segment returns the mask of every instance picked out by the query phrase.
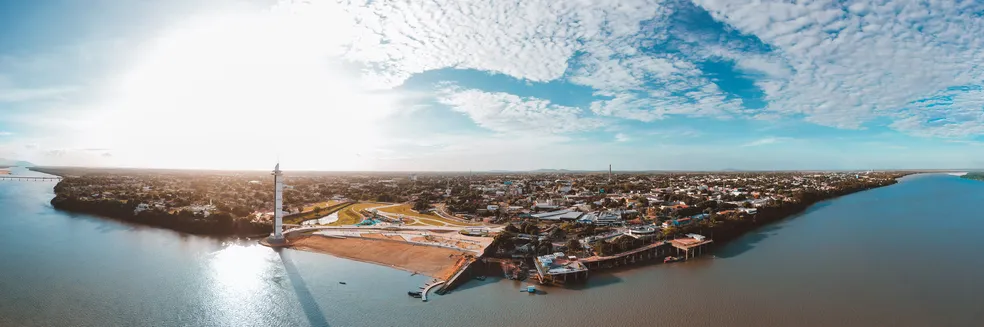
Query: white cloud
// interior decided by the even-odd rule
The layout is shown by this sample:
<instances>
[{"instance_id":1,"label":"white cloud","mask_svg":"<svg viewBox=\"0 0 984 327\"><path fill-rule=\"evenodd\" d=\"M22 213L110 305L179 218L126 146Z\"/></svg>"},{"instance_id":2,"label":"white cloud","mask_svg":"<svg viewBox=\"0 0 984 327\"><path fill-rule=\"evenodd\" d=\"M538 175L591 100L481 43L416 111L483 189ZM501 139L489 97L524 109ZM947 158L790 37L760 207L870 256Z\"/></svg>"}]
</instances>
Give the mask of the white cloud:
<instances>
[{"instance_id":1,"label":"white cloud","mask_svg":"<svg viewBox=\"0 0 984 327\"><path fill-rule=\"evenodd\" d=\"M614 137L616 142L627 142L632 140L632 138L628 135L624 133L616 133Z\"/></svg>"},{"instance_id":2,"label":"white cloud","mask_svg":"<svg viewBox=\"0 0 984 327\"><path fill-rule=\"evenodd\" d=\"M983 3L923 2L905 4L888 0L838 2L832 1L816 1L793 4L778 0L750 3L737 1L695 0L717 19L758 38L775 48L775 52L794 73L788 76L779 74L766 85L760 85L765 91L770 111L786 115L804 115L808 121L836 127L855 128L878 117L885 117L894 120L893 128L915 134L954 137L981 133L984 122L978 117L969 117L967 107L975 107L978 113L981 108L980 103L969 100L964 107L959 100L934 111L935 118L928 118L924 108L912 108L915 101L960 85L980 85L984 79L983 52L984 23L979 18ZM930 124L928 119L938 119L944 123Z\"/></svg>"},{"instance_id":3,"label":"white cloud","mask_svg":"<svg viewBox=\"0 0 984 327\"><path fill-rule=\"evenodd\" d=\"M11 132L4 131L0 131L0 136L10 136L14 134Z\"/></svg>"},{"instance_id":4,"label":"white cloud","mask_svg":"<svg viewBox=\"0 0 984 327\"><path fill-rule=\"evenodd\" d=\"M547 100L535 98L523 98L511 94L498 92L493 93L470 89L463 90L452 87L444 90L438 101L449 106L455 111L463 113L473 120L477 125L495 132L509 133L533 134L546 132L553 133L563 133L593 130L604 125L603 121L596 118L586 117L585 113L579 108L553 104Z\"/></svg>"},{"instance_id":5,"label":"white cloud","mask_svg":"<svg viewBox=\"0 0 984 327\"><path fill-rule=\"evenodd\" d=\"M743 144L742 147L752 147L768 145L794 140L792 138L784 137L767 137Z\"/></svg>"},{"instance_id":6,"label":"white cloud","mask_svg":"<svg viewBox=\"0 0 984 327\"><path fill-rule=\"evenodd\" d=\"M345 56L351 60L365 63L374 69L373 78L382 85L399 85L408 77L420 72L449 67L497 72L534 81L548 81L560 78L568 68L568 61L579 48L579 39L597 37L603 24L609 21L606 16L635 12L638 8L628 4L613 6L603 3L551 1L465 1L440 0L436 1L384 1L358 2L346 9L360 22L356 29L357 38Z\"/></svg>"},{"instance_id":7,"label":"white cloud","mask_svg":"<svg viewBox=\"0 0 984 327\"><path fill-rule=\"evenodd\" d=\"M0 103L5 102L22 102L38 100L45 100L60 97L74 91L76 89L69 87L53 87L49 88L42 88L32 89L26 88L0 89Z\"/></svg>"},{"instance_id":8,"label":"white cloud","mask_svg":"<svg viewBox=\"0 0 984 327\"><path fill-rule=\"evenodd\" d=\"M78 90L74 87L64 86L28 87L19 86L15 84L13 78L6 75L0 74L0 99L0 103L26 102L28 101L57 99ZM0 73L2 73L5 68L10 63L0 63Z\"/></svg>"}]
</instances>

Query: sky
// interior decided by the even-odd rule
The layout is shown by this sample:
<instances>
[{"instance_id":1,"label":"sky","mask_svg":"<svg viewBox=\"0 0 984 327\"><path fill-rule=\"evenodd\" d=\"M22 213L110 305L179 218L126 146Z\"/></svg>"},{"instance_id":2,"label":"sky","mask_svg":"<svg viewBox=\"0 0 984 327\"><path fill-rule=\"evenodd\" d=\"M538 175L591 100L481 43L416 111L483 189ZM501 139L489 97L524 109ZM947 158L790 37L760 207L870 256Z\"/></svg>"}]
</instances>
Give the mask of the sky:
<instances>
[{"instance_id":1,"label":"sky","mask_svg":"<svg viewBox=\"0 0 984 327\"><path fill-rule=\"evenodd\" d=\"M285 170L436 171L565 169L668 170L925 169L984 168L984 1L896 1L568 0L250 1L0 0L0 158L31 161L38 165L230 169L269 169L279 160Z\"/></svg>"}]
</instances>

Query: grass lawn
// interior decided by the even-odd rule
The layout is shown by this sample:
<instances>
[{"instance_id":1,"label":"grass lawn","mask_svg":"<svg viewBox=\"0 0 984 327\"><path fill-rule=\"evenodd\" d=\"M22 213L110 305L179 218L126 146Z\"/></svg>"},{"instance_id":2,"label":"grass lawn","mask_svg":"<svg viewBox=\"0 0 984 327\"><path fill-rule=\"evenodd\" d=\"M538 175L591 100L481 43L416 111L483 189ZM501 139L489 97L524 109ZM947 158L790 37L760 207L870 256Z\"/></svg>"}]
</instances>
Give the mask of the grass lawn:
<instances>
[{"instance_id":1,"label":"grass lawn","mask_svg":"<svg viewBox=\"0 0 984 327\"><path fill-rule=\"evenodd\" d=\"M303 212L299 214L295 214L289 215L284 218L284 223L291 224L298 224L306 220L315 219L323 217L329 215L340 208L333 208L330 206L322 206L323 209L320 211L313 211L313 205L310 211ZM333 206L342 206L343 204L339 202L335 201L326 201L321 204L326 204L330 202L334 202Z\"/></svg>"},{"instance_id":2,"label":"grass lawn","mask_svg":"<svg viewBox=\"0 0 984 327\"><path fill-rule=\"evenodd\" d=\"M340 203L339 201L331 200L327 201L325 201L309 205L304 207L302 211L306 212L314 210L314 208L319 206L323 208L327 208L337 204Z\"/></svg>"},{"instance_id":3,"label":"grass lawn","mask_svg":"<svg viewBox=\"0 0 984 327\"><path fill-rule=\"evenodd\" d=\"M438 221L427 219L422 218L418 218L418 221L420 224L432 226L445 226L445 225Z\"/></svg>"},{"instance_id":4,"label":"grass lawn","mask_svg":"<svg viewBox=\"0 0 984 327\"><path fill-rule=\"evenodd\" d=\"M358 212L361 210L381 206L386 204L376 203L356 203L346 208L339 212L339 219L329 225L333 226L348 225L352 225L358 223L362 220L362 216Z\"/></svg>"},{"instance_id":5,"label":"grass lawn","mask_svg":"<svg viewBox=\"0 0 984 327\"><path fill-rule=\"evenodd\" d=\"M442 219L435 214L430 213L426 214L421 214L416 212L412 210L412 206L409 204L400 204L402 205L395 206L379 209L381 211L389 213L397 214L401 214L409 216L425 218L436 219Z\"/></svg>"},{"instance_id":6,"label":"grass lawn","mask_svg":"<svg viewBox=\"0 0 984 327\"><path fill-rule=\"evenodd\" d=\"M421 221L428 225L440 226L441 224L436 222L441 222L456 226L475 226L481 224L475 223L468 223L447 219L433 213L421 214L412 210L411 204L402 204L402 205L384 208L379 210L384 212L396 214L400 214L417 218L422 218ZM430 223L424 221L424 219L431 220Z\"/></svg>"}]
</instances>

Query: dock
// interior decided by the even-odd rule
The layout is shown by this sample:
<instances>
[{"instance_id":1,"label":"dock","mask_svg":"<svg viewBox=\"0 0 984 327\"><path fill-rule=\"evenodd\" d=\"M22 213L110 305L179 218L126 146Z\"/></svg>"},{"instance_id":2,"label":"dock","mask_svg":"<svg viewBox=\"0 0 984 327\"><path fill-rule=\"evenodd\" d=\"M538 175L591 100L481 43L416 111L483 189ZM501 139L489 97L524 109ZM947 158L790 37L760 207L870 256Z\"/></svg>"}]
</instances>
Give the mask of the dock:
<instances>
[{"instance_id":1,"label":"dock","mask_svg":"<svg viewBox=\"0 0 984 327\"><path fill-rule=\"evenodd\" d=\"M585 282L588 278L588 269L586 265L573 256L566 256L562 253L557 253L541 256L534 258L534 264L540 284L553 284L562 285L571 282Z\"/></svg>"},{"instance_id":2,"label":"dock","mask_svg":"<svg viewBox=\"0 0 984 327\"><path fill-rule=\"evenodd\" d=\"M425 286L422 292L422 301L425 302L427 301L427 297L430 290L434 287L439 286L445 283L445 281L436 281L438 282L431 283Z\"/></svg>"},{"instance_id":3,"label":"dock","mask_svg":"<svg viewBox=\"0 0 984 327\"><path fill-rule=\"evenodd\" d=\"M698 256L703 253L707 245L714 241L701 235L695 234L687 234L687 238L674 239L669 242L673 247L677 249L677 254L681 256L681 251L684 260Z\"/></svg>"},{"instance_id":4,"label":"dock","mask_svg":"<svg viewBox=\"0 0 984 327\"><path fill-rule=\"evenodd\" d=\"M445 282L443 287L436 292L441 295L442 295L448 292L459 284L466 282L471 279L471 273L472 265L479 260L473 257L467 257L462 259L464 261L457 264L459 265L457 271Z\"/></svg>"},{"instance_id":5,"label":"dock","mask_svg":"<svg viewBox=\"0 0 984 327\"><path fill-rule=\"evenodd\" d=\"M595 256L582 259L582 262L590 269L599 269L610 268L663 258L669 253L668 242L659 241L633 250L609 256L600 257Z\"/></svg>"}]
</instances>

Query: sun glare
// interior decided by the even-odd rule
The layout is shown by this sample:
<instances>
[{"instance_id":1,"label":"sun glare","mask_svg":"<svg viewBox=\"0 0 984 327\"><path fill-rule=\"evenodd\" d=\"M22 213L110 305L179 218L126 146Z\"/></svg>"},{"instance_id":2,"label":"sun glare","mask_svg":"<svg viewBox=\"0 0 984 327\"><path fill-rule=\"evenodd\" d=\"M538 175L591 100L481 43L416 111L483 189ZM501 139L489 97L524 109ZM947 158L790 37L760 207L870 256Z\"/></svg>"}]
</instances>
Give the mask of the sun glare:
<instances>
[{"instance_id":1,"label":"sun glare","mask_svg":"<svg viewBox=\"0 0 984 327\"><path fill-rule=\"evenodd\" d=\"M266 167L277 157L308 169L343 170L371 169L361 155L380 145L382 128L376 123L396 107L395 101L389 97L371 94L359 85L359 76L337 59L340 33L322 30L325 26L309 15L296 17L290 9L259 13L239 13L207 17L182 23L159 36L139 51L138 60L118 81L102 117L109 127L101 141L124 155L122 164L173 167L230 169Z\"/></svg>"}]
</instances>

